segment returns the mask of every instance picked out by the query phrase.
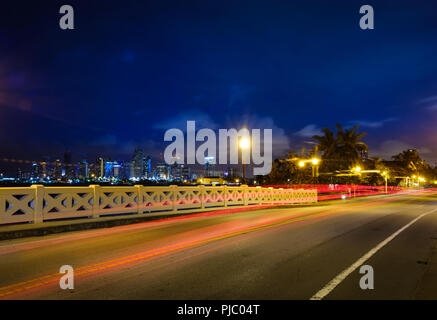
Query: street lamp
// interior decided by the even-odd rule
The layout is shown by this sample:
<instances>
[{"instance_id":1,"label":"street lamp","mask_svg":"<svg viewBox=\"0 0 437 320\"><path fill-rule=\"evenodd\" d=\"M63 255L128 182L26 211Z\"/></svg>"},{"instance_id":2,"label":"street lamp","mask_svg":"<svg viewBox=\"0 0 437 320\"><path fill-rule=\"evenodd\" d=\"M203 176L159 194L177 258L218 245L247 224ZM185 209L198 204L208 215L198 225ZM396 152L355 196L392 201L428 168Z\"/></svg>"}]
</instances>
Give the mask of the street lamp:
<instances>
[{"instance_id":1,"label":"street lamp","mask_svg":"<svg viewBox=\"0 0 437 320\"><path fill-rule=\"evenodd\" d=\"M241 139L239 145L242 150L242 156L243 174L243 183L246 184L246 172L245 155L246 150L250 148L250 141L248 138L244 137L242 138Z\"/></svg>"},{"instance_id":2,"label":"street lamp","mask_svg":"<svg viewBox=\"0 0 437 320\"><path fill-rule=\"evenodd\" d=\"M249 148L250 147L250 143L249 139L246 138L242 138L240 141L240 148L244 150L245 149Z\"/></svg>"},{"instance_id":3,"label":"street lamp","mask_svg":"<svg viewBox=\"0 0 437 320\"><path fill-rule=\"evenodd\" d=\"M306 163L311 162L312 164L312 177L318 177L318 166L320 162L321 161L317 158L311 158L313 159L305 160L300 160L298 163L299 167L304 167Z\"/></svg>"},{"instance_id":4,"label":"street lamp","mask_svg":"<svg viewBox=\"0 0 437 320\"><path fill-rule=\"evenodd\" d=\"M386 171L385 171L381 174L384 176L385 182L385 192L387 195L388 191L387 188L388 190L387 183L388 175Z\"/></svg>"}]
</instances>

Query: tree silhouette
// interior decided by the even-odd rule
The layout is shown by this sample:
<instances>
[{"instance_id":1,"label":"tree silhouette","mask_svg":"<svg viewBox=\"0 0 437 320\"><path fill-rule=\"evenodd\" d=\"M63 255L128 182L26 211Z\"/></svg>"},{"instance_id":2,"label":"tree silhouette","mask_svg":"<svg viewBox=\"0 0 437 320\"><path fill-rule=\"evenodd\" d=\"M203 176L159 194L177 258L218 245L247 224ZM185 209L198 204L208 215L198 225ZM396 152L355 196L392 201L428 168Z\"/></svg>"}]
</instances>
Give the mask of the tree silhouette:
<instances>
[{"instance_id":1,"label":"tree silhouette","mask_svg":"<svg viewBox=\"0 0 437 320\"><path fill-rule=\"evenodd\" d=\"M355 126L349 129L344 129L340 124L336 124L337 132L335 138L333 133L329 128L325 128L321 131L325 134L321 136L317 135L313 136L314 139L318 141L318 147L322 154L323 163L322 164L321 169L331 171L349 169L361 163L361 159L363 152L368 152L368 147L364 142L360 141L366 134L365 132L358 133L358 126Z\"/></svg>"}]
</instances>

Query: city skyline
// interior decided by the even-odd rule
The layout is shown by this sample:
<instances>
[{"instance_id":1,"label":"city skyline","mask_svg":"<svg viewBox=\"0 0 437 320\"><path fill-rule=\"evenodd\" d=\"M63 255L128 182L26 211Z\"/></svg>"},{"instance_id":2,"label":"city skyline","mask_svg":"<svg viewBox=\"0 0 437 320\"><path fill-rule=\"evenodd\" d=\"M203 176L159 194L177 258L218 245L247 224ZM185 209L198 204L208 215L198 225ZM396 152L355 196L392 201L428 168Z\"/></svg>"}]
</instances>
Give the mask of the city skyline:
<instances>
[{"instance_id":1,"label":"city skyline","mask_svg":"<svg viewBox=\"0 0 437 320\"><path fill-rule=\"evenodd\" d=\"M142 180L165 181L194 181L199 177L216 176L225 177L232 173L229 177L234 177L234 173L239 173L239 166L209 164L215 157L206 157L204 165L198 164L191 165L181 164L168 164L162 159L154 159L145 153L143 149L136 147L129 159L114 159L107 157L100 156L95 159L86 159L78 157L74 157L69 151L65 152L62 157L48 156L41 160L28 160L4 158L0 158L0 162L4 165L0 167L0 178L13 182L46 182L51 183L62 182L79 183L95 181L102 179L109 181L114 179L122 181L138 181Z\"/></svg>"}]
</instances>

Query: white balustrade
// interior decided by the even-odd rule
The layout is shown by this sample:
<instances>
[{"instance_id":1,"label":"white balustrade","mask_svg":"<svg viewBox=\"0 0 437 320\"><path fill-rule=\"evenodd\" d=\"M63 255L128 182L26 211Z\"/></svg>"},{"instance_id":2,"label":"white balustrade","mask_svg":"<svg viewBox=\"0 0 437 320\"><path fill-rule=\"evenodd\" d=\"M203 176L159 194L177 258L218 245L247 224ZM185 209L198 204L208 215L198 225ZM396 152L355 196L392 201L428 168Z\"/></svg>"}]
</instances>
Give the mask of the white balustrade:
<instances>
[{"instance_id":1,"label":"white balustrade","mask_svg":"<svg viewBox=\"0 0 437 320\"><path fill-rule=\"evenodd\" d=\"M224 208L232 206L241 206L265 204L296 204L317 202L317 190L291 189L281 189L241 186L236 187L222 186L154 186L150 187L141 185L129 186L107 186L91 185L87 187L45 187L41 185L34 185L29 187L0 188L0 225L27 222L40 223L51 220L62 219L99 217L122 214L145 214L155 212L174 212L188 210L195 210L200 211L210 208Z\"/></svg>"}]
</instances>

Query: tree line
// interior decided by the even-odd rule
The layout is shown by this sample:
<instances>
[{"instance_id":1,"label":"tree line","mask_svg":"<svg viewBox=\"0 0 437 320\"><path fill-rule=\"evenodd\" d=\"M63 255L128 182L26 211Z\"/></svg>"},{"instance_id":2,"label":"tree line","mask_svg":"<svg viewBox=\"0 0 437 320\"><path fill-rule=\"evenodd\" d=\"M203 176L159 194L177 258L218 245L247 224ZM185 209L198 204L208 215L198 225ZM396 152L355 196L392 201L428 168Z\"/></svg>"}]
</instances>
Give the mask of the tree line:
<instances>
[{"instance_id":1,"label":"tree line","mask_svg":"<svg viewBox=\"0 0 437 320\"><path fill-rule=\"evenodd\" d=\"M369 147L361 140L366 136L366 132L359 132L359 127L343 128L340 124L336 124L336 133L329 128L322 128L322 135L313 135L312 148L303 148L299 152L291 150L283 156L274 160L270 174L259 179L264 184L306 184L310 183L331 184L362 184L375 186L385 184L386 176L390 185L397 185L401 186L409 180L422 178L422 185L433 183L437 178L437 169L422 159L416 149L408 149L392 156L390 160L386 160L376 157L368 157ZM318 173L314 172L314 164L308 161L315 158L321 160L317 163ZM301 160L305 160L305 165L300 164Z\"/></svg>"}]
</instances>

